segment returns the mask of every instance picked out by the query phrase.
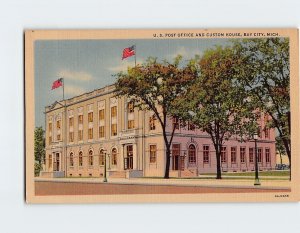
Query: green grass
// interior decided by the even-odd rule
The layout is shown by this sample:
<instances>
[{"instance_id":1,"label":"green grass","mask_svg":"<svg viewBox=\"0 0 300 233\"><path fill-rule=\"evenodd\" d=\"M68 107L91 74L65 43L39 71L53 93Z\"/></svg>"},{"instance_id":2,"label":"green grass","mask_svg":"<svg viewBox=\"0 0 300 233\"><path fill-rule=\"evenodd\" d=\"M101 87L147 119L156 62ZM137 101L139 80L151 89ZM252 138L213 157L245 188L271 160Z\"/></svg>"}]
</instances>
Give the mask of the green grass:
<instances>
[{"instance_id":1,"label":"green grass","mask_svg":"<svg viewBox=\"0 0 300 233\"><path fill-rule=\"evenodd\" d=\"M279 177L284 176L288 176L290 175L290 171L289 170L285 170L283 171L261 171L259 172L259 176L274 176ZM226 173L228 172L223 172L222 175L225 176L254 176L255 174L255 172L234 172ZM200 174L202 175L210 175L214 176L216 174L210 173Z\"/></svg>"}]
</instances>

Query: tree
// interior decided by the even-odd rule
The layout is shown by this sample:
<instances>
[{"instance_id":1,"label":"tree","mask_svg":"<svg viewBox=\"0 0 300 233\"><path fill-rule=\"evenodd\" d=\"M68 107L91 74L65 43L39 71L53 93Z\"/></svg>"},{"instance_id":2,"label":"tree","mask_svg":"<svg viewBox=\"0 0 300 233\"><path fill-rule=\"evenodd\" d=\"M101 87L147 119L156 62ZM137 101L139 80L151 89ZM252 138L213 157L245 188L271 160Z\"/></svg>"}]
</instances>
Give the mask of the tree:
<instances>
[{"instance_id":1,"label":"tree","mask_svg":"<svg viewBox=\"0 0 300 233\"><path fill-rule=\"evenodd\" d=\"M217 47L213 49L207 50L199 61L193 63L198 71L199 77L195 83L189 87L187 94L183 96L178 100L174 109L179 116L184 120L193 122L199 129L209 135L213 143L216 155L217 167L217 173L216 178L221 180L221 150L225 141L233 137L237 139L244 140L252 135L257 129L257 117L253 110L253 104L246 89L238 81L235 77L236 73L235 66L239 65L240 61L235 55L230 47L223 48Z\"/></svg>"},{"instance_id":2,"label":"tree","mask_svg":"<svg viewBox=\"0 0 300 233\"><path fill-rule=\"evenodd\" d=\"M169 178L169 174L171 146L175 131L175 127L173 127L171 132L168 132L167 127L167 119L170 117L175 117L179 118L179 116L175 114L171 114L174 104L179 97L185 92L188 85L194 81L194 74L195 70L192 69L192 65L188 64L187 66L180 68L182 57L179 56L171 63L164 61L160 63L154 58L149 58L146 63L132 68L129 68L127 73L122 72L117 75L118 79L115 85L116 96L126 96L133 99L136 107L144 110L153 111L154 114L161 126L166 150L165 156L166 164L164 178Z\"/></svg>"},{"instance_id":3,"label":"tree","mask_svg":"<svg viewBox=\"0 0 300 233\"><path fill-rule=\"evenodd\" d=\"M43 163L45 160L45 142L44 131L42 127L36 127L34 133L34 152L35 160L38 164L41 169L42 162Z\"/></svg>"},{"instance_id":4,"label":"tree","mask_svg":"<svg viewBox=\"0 0 300 233\"><path fill-rule=\"evenodd\" d=\"M289 162L291 166L291 147L290 132L291 128L290 113L290 97L289 93L290 77L289 54L289 38L264 38L262 39L245 39L237 41L234 44L235 51L242 61L243 65L239 67L239 72L240 80L250 91L254 101L257 103L257 107L266 113L271 118L268 123L268 127L277 129L278 134L278 138L277 142L282 143L288 156Z\"/></svg>"}]
</instances>

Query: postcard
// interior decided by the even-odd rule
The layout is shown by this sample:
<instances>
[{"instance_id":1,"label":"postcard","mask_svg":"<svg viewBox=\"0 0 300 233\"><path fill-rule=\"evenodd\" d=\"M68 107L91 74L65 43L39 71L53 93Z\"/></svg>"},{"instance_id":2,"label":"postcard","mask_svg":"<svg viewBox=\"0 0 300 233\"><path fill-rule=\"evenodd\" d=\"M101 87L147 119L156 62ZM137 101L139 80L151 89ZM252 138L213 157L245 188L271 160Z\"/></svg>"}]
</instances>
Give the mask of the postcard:
<instances>
[{"instance_id":1,"label":"postcard","mask_svg":"<svg viewBox=\"0 0 300 233\"><path fill-rule=\"evenodd\" d=\"M299 118L299 45L297 29L162 29L138 30L25 30L25 117L26 203L111 203L188 202L283 202L300 201Z\"/></svg>"}]
</instances>

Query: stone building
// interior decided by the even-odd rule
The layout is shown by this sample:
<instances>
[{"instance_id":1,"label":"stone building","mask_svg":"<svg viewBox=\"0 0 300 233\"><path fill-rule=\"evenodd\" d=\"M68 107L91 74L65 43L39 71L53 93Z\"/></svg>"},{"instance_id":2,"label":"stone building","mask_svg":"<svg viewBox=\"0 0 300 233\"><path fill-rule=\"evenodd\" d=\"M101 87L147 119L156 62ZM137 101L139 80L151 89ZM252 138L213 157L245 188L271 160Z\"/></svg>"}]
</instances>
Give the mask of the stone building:
<instances>
[{"instance_id":1,"label":"stone building","mask_svg":"<svg viewBox=\"0 0 300 233\"><path fill-rule=\"evenodd\" d=\"M150 111L143 111L136 109L130 100L124 97L118 99L114 95L114 86L110 85L63 101L56 102L52 105L45 108L46 136L46 158L45 169L40 176L46 177L102 177L104 173L104 165L106 160L108 177L122 177L126 178L146 176L151 177L164 175L165 165L165 147L161 128L158 121ZM172 148L170 171L170 176L196 176L200 174L216 172L216 157L212 142L208 135L195 128L191 123L182 128L175 119L168 119L168 131L171 132L172 128L176 127ZM249 141L242 143L233 139L225 143L222 150L222 172L253 171L255 158L254 141ZM264 129L265 118L262 114L260 121L261 129L258 141L258 158L260 171L274 169L276 163L275 136L274 130Z\"/></svg>"}]
</instances>

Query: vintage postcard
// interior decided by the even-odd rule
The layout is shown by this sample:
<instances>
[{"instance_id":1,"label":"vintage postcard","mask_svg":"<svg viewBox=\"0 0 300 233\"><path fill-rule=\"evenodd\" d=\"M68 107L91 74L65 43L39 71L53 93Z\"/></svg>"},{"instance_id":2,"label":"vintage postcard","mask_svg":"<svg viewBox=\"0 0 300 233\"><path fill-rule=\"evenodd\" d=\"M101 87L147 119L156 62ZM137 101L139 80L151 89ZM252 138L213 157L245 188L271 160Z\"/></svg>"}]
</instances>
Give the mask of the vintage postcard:
<instances>
[{"instance_id":1,"label":"vintage postcard","mask_svg":"<svg viewBox=\"0 0 300 233\"><path fill-rule=\"evenodd\" d=\"M298 29L154 29L150 30L26 30L25 35L25 65L26 199L27 203L79 203L188 202L279 202L296 201L300 200L299 117L299 84Z\"/></svg>"}]
</instances>

